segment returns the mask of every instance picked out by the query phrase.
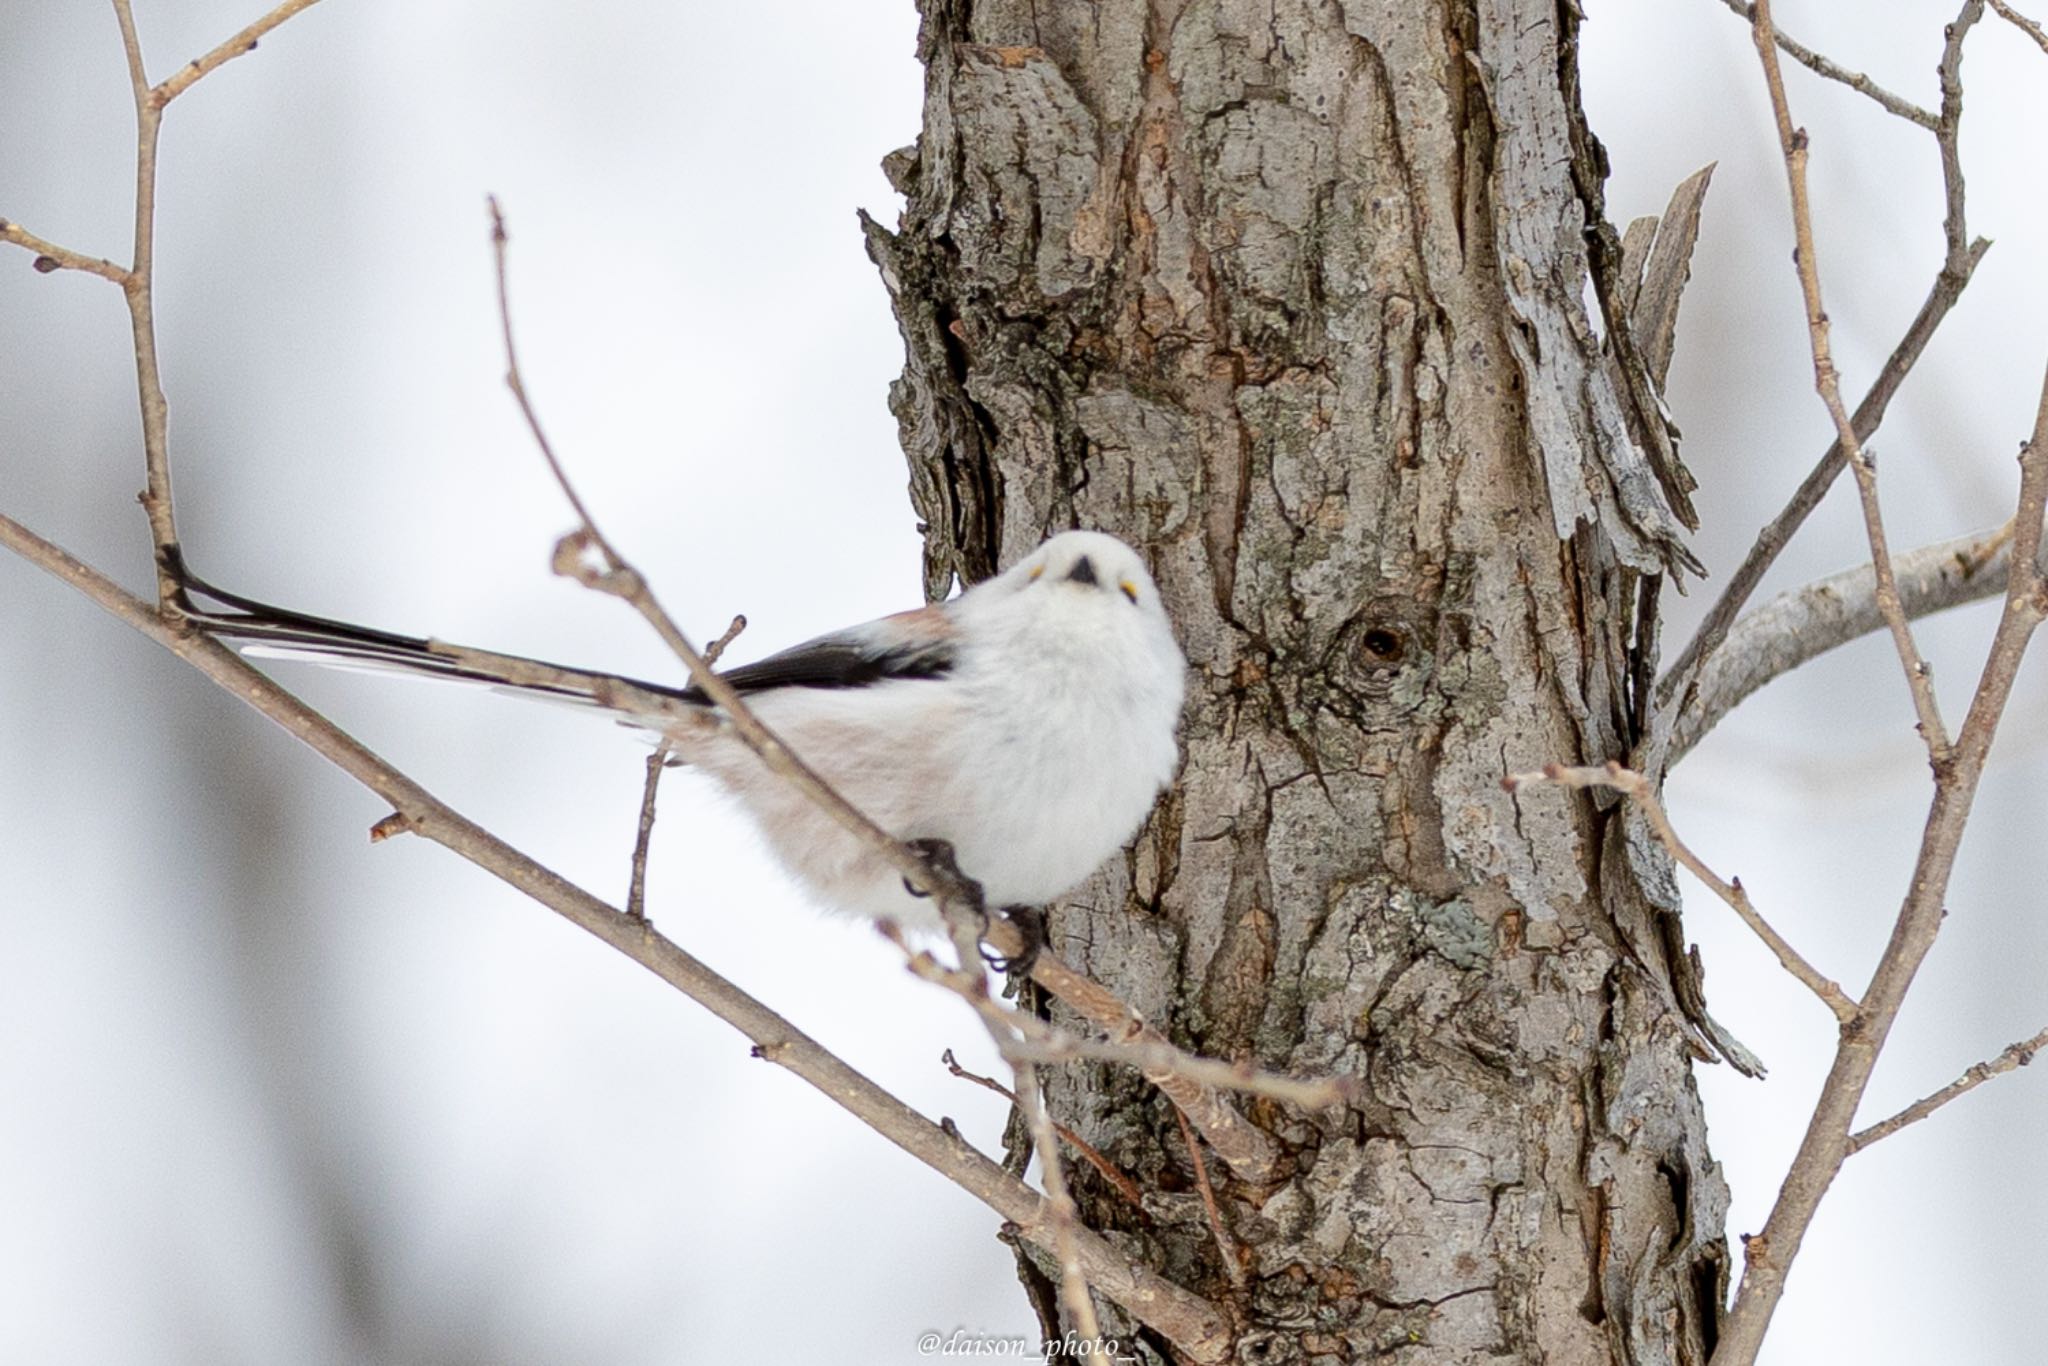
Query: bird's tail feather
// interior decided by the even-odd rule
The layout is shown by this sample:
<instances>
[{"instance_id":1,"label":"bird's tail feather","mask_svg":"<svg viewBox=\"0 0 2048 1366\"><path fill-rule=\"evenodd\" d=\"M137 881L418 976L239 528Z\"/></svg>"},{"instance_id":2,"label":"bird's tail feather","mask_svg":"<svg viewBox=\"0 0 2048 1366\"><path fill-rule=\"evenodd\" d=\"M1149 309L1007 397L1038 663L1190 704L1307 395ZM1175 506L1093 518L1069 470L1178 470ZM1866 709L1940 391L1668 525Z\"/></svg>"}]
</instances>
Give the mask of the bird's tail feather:
<instances>
[{"instance_id":1,"label":"bird's tail feather","mask_svg":"<svg viewBox=\"0 0 2048 1366\"><path fill-rule=\"evenodd\" d=\"M239 652L251 657L305 660L335 667L404 674L480 684L517 694L605 708L630 715L673 713L676 702L702 708L709 700L695 686L681 687L554 664L536 659L456 646L428 638L411 637L270 605L213 587L192 573L173 552L172 572L183 589L179 608L187 620L206 632L231 642Z\"/></svg>"}]
</instances>

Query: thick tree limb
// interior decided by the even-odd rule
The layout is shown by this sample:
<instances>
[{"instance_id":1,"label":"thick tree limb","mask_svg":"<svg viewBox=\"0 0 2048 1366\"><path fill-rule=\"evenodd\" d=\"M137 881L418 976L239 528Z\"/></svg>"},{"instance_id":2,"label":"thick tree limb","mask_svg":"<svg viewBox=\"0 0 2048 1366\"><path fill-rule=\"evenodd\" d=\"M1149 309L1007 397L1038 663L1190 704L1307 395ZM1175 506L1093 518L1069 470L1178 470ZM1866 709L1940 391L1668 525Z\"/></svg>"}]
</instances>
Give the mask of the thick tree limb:
<instances>
[{"instance_id":1,"label":"thick tree limb","mask_svg":"<svg viewBox=\"0 0 2048 1366\"><path fill-rule=\"evenodd\" d=\"M1052 1224L1041 1195L929 1121L647 925L602 902L466 819L212 639L166 620L89 566L1 515L0 544L71 585L118 619L178 655L226 691L269 718L393 806L407 830L442 845L540 902L651 971L751 1039L757 1055L801 1077L893 1143L984 1202L1040 1247L1052 1247ZM1220 1362L1228 1349L1229 1324L1215 1307L1133 1262L1091 1232L1076 1231L1077 1254L1091 1284L1201 1363Z\"/></svg>"}]
</instances>

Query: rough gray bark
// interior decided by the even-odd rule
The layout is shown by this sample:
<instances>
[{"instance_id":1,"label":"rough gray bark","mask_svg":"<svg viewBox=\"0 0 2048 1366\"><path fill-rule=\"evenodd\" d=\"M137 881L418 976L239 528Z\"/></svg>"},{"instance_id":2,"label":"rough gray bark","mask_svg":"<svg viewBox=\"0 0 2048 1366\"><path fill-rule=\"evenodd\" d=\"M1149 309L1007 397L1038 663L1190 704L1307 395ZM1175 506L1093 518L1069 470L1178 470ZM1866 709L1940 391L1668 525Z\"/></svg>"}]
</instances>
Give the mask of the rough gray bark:
<instances>
[{"instance_id":1,"label":"rough gray bark","mask_svg":"<svg viewBox=\"0 0 2048 1366\"><path fill-rule=\"evenodd\" d=\"M1247 1276L1237 1293L1207 1225L1173 1113L1126 1070L1066 1068L1052 1094L1056 1112L1152 1192L1140 1217L1085 1169L1074 1175L1087 1220L1171 1278L1231 1306L1241 1361L1705 1362L1725 1293L1725 1195L1689 1072L1701 1039L1680 1011L1671 870L1612 804L1555 790L1503 791L1507 772L1631 756L1647 715L1657 575L1685 568L1686 479L1629 332L1586 313L1623 308L1620 241L1602 217L1600 153L1578 113L1571 7L1548 0L1098 0L922 0L927 91L921 141L887 162L910 204L897 231L867 227L906 337L908 367L892 394L928 539L927 590L980 577L1069 525L1113 530L1147 551L1193 664L1184 774L1126 859L1053 914L1057 944L1187 1046L1280 1068L1362 1075L1364 1102L1314 1119L1257 1103L1248 1113L1283 1143L1290 1168L1275 1185L1218 1191Z\"/></svg>"}]
</instances>

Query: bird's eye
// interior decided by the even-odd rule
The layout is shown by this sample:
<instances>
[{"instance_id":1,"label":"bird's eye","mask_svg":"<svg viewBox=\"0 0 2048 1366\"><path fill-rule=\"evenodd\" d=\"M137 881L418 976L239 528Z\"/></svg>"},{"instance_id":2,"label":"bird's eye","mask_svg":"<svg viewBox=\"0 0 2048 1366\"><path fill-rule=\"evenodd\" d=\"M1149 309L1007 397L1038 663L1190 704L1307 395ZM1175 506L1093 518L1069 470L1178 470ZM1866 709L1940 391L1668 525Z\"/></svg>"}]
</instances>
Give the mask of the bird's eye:
<instances>
[{"instance_id":1,"label":"bird's eye","mask_svg":"<svg viewBox=\"0 0 2048 1366\"><path fill-rule=\"evenodd\" d=\"M1034 582L1041 578L1045 571L1045 566L1041 564L1032 568L1028 576L1029 581Z\"/></svg>"},{"instance_id":2,"label":"bird's eye","mask_svg":"<svg viewBox=\"0 0 2048 1366\"><path fill-rule=\"evenodd\" d=\"M1135 584L1129 580L1122 580L1119 584L1120 589L1129 601L1135 604L1140 600Z\"/></svg>"}]
</instances>

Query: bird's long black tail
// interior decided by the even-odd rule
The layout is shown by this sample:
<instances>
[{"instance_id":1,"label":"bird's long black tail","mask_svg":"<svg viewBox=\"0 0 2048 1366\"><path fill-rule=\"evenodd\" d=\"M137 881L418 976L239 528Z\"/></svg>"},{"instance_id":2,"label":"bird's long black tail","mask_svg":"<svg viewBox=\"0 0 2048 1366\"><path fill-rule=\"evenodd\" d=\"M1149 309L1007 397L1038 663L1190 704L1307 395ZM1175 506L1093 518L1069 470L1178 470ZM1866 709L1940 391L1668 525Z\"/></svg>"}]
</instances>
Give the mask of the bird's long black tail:
<instances>
[{"instance_id":1,"label":"bird's long black tail","mask_svg":"<svg viewBox=\"0 0 2048 1366\"><path fill-rule=\"evenodd\" d=\"M182 589L178 609L189 622L253 657L290 658L334 665L478 683L505 690L634 713L660 709L663 702L704 706L708 699L694 686L680 687L402 635L271 605L219 589L197 576L174 549L168 552L167 567Z\"/></svg>"}]
</instances>

